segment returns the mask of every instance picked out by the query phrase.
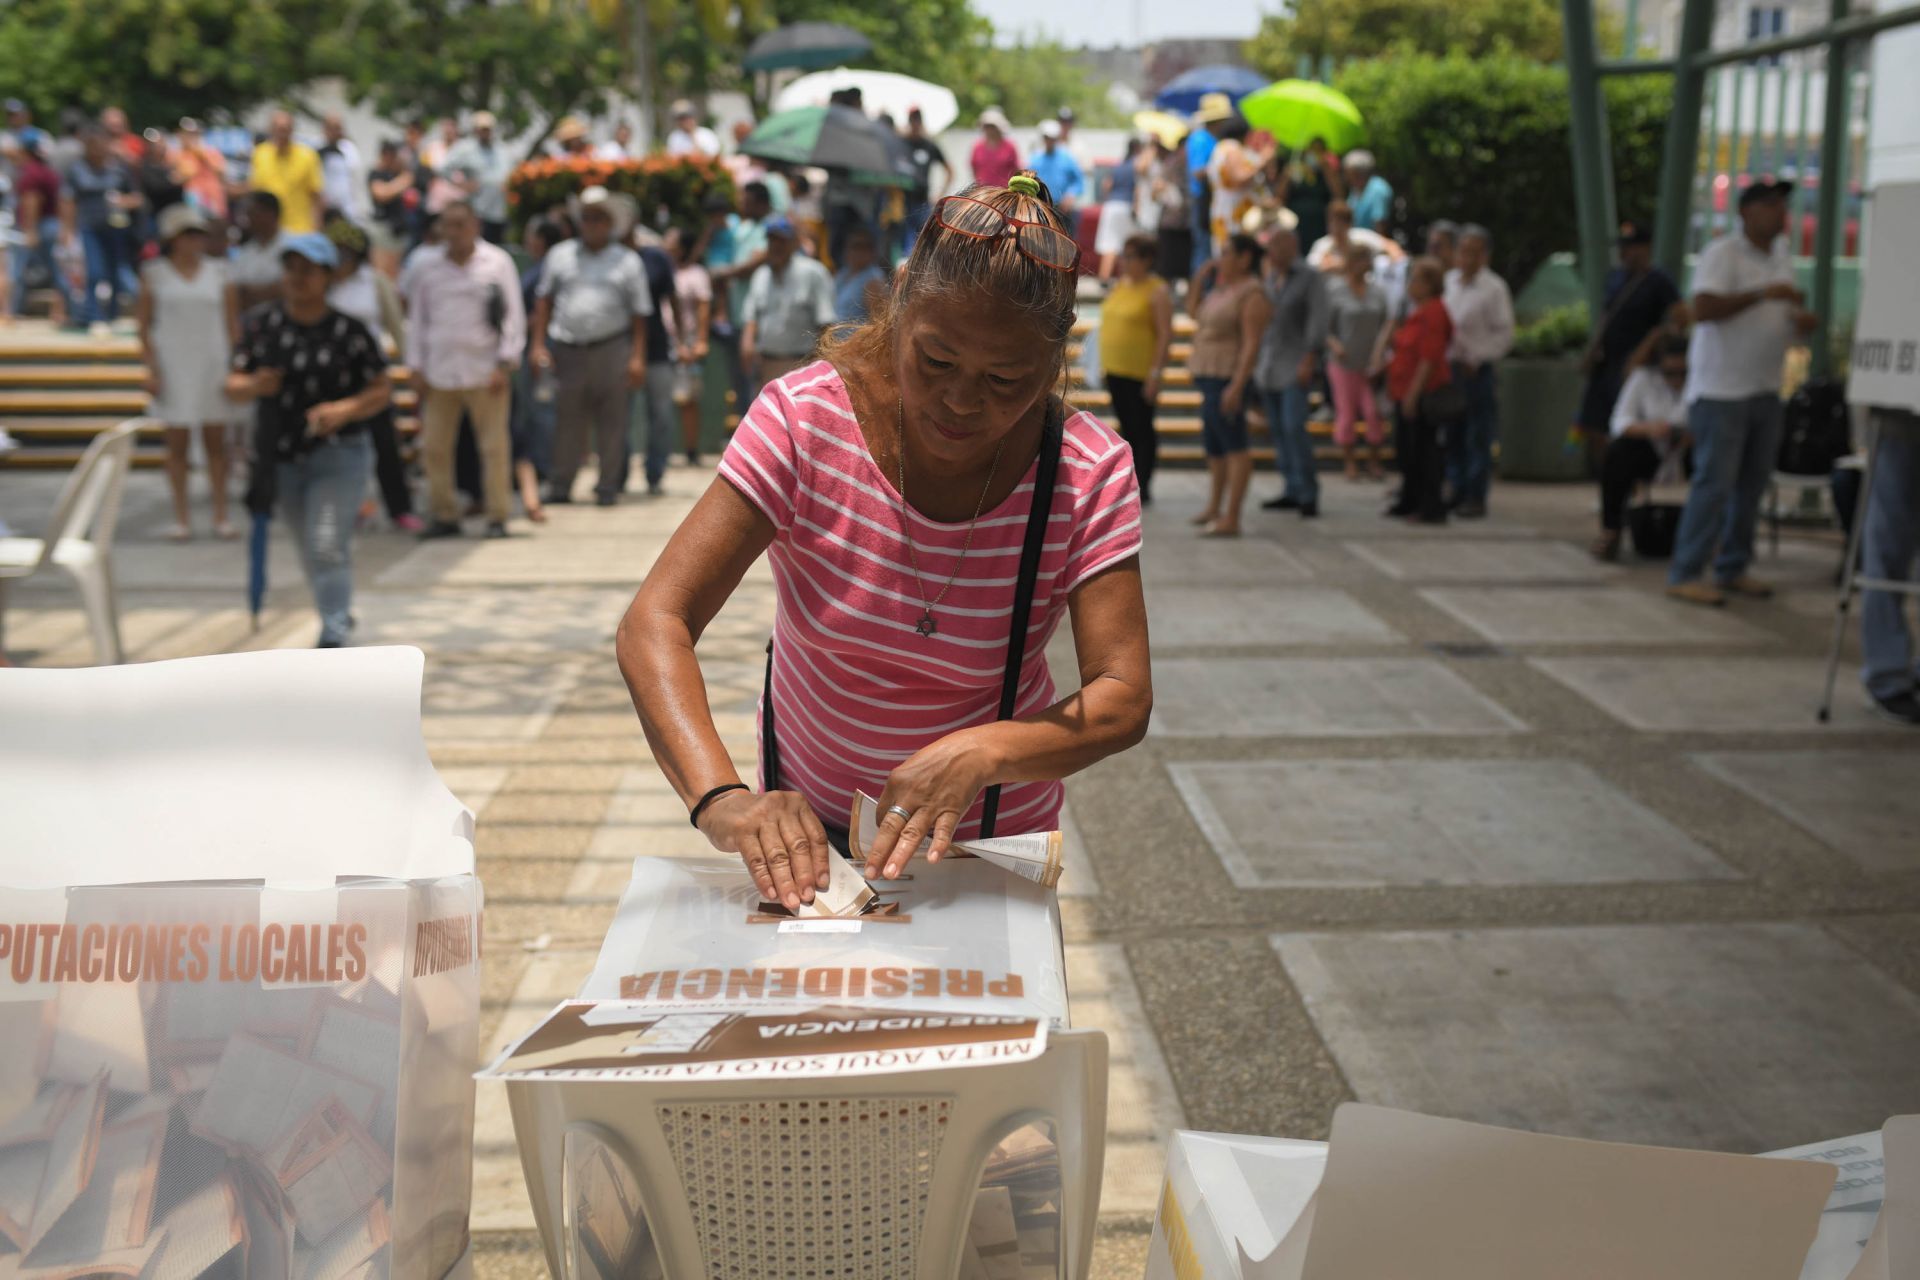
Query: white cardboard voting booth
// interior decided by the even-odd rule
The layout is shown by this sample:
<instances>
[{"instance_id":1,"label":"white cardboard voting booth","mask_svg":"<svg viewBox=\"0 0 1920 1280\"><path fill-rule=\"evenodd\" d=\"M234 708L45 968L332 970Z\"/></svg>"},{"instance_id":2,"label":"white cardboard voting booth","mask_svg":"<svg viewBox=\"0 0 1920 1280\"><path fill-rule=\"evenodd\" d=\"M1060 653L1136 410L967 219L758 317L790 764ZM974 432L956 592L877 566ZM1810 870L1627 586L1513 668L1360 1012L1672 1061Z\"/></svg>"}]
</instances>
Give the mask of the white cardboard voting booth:
<instances>
[{"instance_id":1,"label":"white cardboard voting booth","mask_svg":"<svg viewBox=\"0 0 1920 1280\"><path fill-rule=\"evenodd\" d=\"M1920 1267L1920 1187L1901 1189L1904 1166L1920 1181L1920 1117L1890 1120L1883 1134L1866 1135L1760 1156L1739 1156L1552 1137L1350 1103L1337 1111L1329 1144L1178 1131L1172 1138L1146 1280L1342 1280L1357 1276L1422 1276L1434 1280L1612 1280L1885 1280L1920 1273L1898 1269L1903 1244Z\"/></svg>"},{"instance_id":2,"label":"white cardboard voting booth","mask_svg":"<svg viewBox=\"0 0 1920 1280\"><path fill-rule=\"evenodd\" d=\"M255 1280L340 1280L390 1276L436 1280L460 1263L467 1246L478 1007L480 887L473 874L472 818L435 775L420 734L420 651L375 649L246 654L84 670L0 670L0 1039L0 1277L233 1275Z\"/></svg>"},{"instance_id":3,"label":"white cardboard voting booth","mask_svg":"<svg viewBox=\"0 0 1920 1280\"><path fill-rule=\"evenodd\" d=\"M979 859L954 859L875 886L887 915L788 919L767 911L738 859L641 859L580 998L561 1005L482 1074L506 1081L530 1193L554 1273L587 1280L699 1273L734 1280L815 1273L864 1280L950 1279L955 1254L961 1280L1019 1280L1079 1273L1090 1253L1104 1147L1106 1047L1101 1033L1069 1031L1058 905L1052 889Z\"/></svg>"}]
</instances>

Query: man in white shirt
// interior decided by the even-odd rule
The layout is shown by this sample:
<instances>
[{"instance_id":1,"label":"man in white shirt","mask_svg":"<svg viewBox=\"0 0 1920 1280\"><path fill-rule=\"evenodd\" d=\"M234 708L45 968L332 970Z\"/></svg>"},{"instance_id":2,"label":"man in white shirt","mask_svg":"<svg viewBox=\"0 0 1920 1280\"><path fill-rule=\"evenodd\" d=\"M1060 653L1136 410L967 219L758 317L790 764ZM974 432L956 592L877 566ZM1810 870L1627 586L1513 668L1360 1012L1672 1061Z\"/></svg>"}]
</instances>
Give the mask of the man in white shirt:
<instances>
[{"instance_id":1,"label":"man in white shirt","mask_svg":"<svg viewBox=\"0 0 1920 1280\"><path fill-rule=\"evenodd\" d=\"M794 225L785 215L775 215L766 221L766 261L753 272L743 307L742 359L755 389L811 361L819 332L837 320L832 278L819 261L797 253L798 239Z\"/></svg>"},{"instance_id":2,"label":"man in white shirt","mask_svg":"<svg viewBox=\"0 0 1920 1280\"><path fill-rule=\"evenodd\" d=\"M1756 598L1770 597L1773 588L1749 575L1758 505L1774 467L1782 421L1781 386L1787 347L1816 324L1794 280L1793 264L1784 238L1791 182L1755 182L1740 194L1741 231L1712 241L1700 254L1694 270L1692 308L1695 324L1690 348L1689 423L1696 458L1692 485L1676 539L1667 592L1676 599L1711 606L1724 605L1728 591ZM1713 584L1702 577L1717 543Z\"/></svg>"},{"instance_id":3,"label":"man in white shirt","mask_svg":"<svg viewBox=\"0 0 1920 1280\"><path fill-rule=\"evenodd\" d=\"M673 128L665 141L665 149L670 156L699 154L711 157L718 157L721 149L718 137L713 130L699 124L696 109L689 100L679 100L672 106Z\"/></svg>"},{"instance_id":4,"label":"man in white shirt","mask_svg":"<svg viewBox=\"0 0 1920 1280\"><path fill-rule=\"evenodd\" d=\"M509 376L519 365L527 336L518 270L505 250L481 240L479 219L467 203L457 200L443 209L437 218L443 249L418 256L407 279L408 322L405 347L420 398L424 457L432 519L422 538L458 537L462 532L454 474L456 444L462 413L470 418L480 458L488 538L506 538L510 504Z\"/></svg>"},{"instance_id":5,"label":"man in white shirt","mask_svg":"<svg viewBox=\"0 0 1920 1280\"><path fill-rule=\"evenodd\" d=\"M615 126L611 140L600 142L594 149L595 158L613 161L623 161L631 158L632 127L627 122L622 121Z\"/></svg>"},{"instance_id":6,"label":"man in white shirt","mask_svg":"<svg viewBox=\"0 0 1920 1280\"><path fill-rule=\"evenodd\" d=\"M595 185L581 193L577 216L581 237L556 245L546 257L532 321L531 359L537 371L553 370L557 391L556 437L547 502L571 503L573 483L591 441L598 458L597 504L615 506L627 482L629 458L627 431L632 392L644 385L647 376L646 321L655 309L641 257L621 242L635 221L633 200Z\"/></svg>"},{"instance_id":7,"label":"man in white shirt","mask_svg":"<svg viewBox=\"0 0 1920 1280\"><path fill-rule=\"evenodd\" d=\"M1492 447L1498 435L1495 365L1513 347L1515 324L1511 293L1505 281L1488 267L1491 233L1480 225L1468 224L1459 229L1452 268L1446 273L1443 302L1455 328L1449 354L1454 381L1461 386L1466 398L1466 417L1448 439L1448 473L1453 514L1464 519L1486 516L1492 464Z\"/></svg>"},{"instance_id":8,"label":"man in white shirt","mask_svg":"<svg viewBox=\"0 0 1920 1280\"><path fill-rule=\"evenodd\" d=\"M356 224L364 224L367 218L367 193L362 180L364 173L361 155L354 141L346 135L340 114L330 112L323 119L324 143L318 152L321 161L323 177L322 197L328 209L341 214Z\"/></svg>"}]
</instances>

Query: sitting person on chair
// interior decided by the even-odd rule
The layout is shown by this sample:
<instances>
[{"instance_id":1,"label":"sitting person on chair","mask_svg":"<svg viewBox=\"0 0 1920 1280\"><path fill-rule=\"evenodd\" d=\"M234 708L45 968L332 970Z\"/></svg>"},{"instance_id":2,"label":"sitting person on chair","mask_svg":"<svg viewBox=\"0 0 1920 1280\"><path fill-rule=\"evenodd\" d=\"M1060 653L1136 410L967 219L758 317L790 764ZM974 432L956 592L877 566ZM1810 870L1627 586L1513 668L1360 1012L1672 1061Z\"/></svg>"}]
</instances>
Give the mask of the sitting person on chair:
<instances>
[{"instance_id":1,"label":"sitting person on chair","mask_svg":"<svg viewBox=\"0 0 1920 1280\"><path fill-rule=\"evenodd\" d=\"M1653 360L1631 372L1616 402L1610 421L1610 440L1601 465L1601 531L1590 548L1597 558L1610 561L1618 557L1627 506L1635 485L1654 479L1677 453L1682 467L1690 466L1690 449L1686 430L1687 410L1682 398L1688 374L1688 346L1686 338L1664 338Z\"/></svg>"}]
</instances>

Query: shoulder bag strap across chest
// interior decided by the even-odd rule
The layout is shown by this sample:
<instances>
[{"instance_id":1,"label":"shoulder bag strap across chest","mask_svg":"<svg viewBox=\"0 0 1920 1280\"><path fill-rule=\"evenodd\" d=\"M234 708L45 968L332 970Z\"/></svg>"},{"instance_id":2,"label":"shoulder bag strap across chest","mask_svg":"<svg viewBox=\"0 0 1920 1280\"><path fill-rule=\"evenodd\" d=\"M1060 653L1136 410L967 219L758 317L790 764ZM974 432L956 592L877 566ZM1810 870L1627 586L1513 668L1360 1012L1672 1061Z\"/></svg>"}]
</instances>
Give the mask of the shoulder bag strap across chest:
<instances>
[{"instance_id":1,"label":"shoulder bag strap across chest","mask_svg":"<svg viewBox=\"0 0 1920 1280\"><path fill-rule=\"evenodd\" d=\"M1037 462L1032 500L1025 530L1010 622L1009 640L997 719L1013 719L1025 655L1026 641L1039 564L1047 530L1064 437L1064 411L1058 402L1050 399ZM764 789L771 791L781 788L773 699L773 641L769 639L761 716L761 759ZM993 837L1002 786L995 784L986 790L980 832L981 838Z\"/></svg>"}]
</instances>

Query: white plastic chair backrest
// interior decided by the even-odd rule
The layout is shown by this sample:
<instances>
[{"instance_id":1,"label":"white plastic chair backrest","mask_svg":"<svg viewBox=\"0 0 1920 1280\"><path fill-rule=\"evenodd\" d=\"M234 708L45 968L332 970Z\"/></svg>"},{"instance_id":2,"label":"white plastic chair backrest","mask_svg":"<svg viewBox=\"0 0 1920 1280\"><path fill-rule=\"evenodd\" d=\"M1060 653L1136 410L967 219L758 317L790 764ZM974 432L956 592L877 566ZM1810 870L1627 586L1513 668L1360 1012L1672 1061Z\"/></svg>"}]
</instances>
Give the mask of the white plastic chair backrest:
<instances>
[{"instance_id":1,"label":"white plastic chair backrest","mask_svg":"<svg viewBox=\"0 0 1920 1280\"><path fill-rule=\"evenodd\" d=\"M66 479L45 532L41 566L50 562L60 541L75 539L94 542L104 547L112 542L137 433L147 420L134 418L96 435Z\"/></svg>"},{"instance_id":2,"label":"white plastic chair backrest","mask_svg":"<svg viewBox=\"0 0 1920 1280\"><path fill-rule=\"evenodd\" d=\"M982 1169L995 1144L1024 1123L1051 1120L1059 1159L1062 1195L1059 1244L1064 1276L1078 1280L1089 1267L1100 1191L1106 1120L1107 1040L1097 1029L1053 1032L1045 1053L1031 1062L825 1079L716 1082L507 1082L530 1193L554 1274L562 1280L599 1280L605 1265L579 1266L579 1188L569 1185L564 1149L604 1150L616 1172L611 1182L637 1195L646 1218L623 1238L631 1242L643 1226L666 1276L732 1280L808 1275L849 1280L952 1280L958 1269ZM654 1274L629 1255L623 1275Z\"/></svg>"}]
</instances>

